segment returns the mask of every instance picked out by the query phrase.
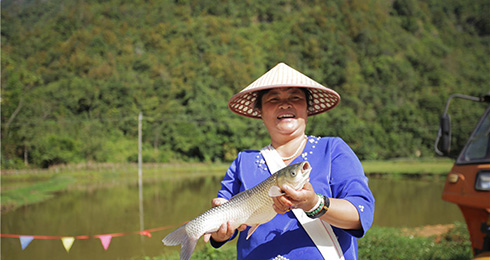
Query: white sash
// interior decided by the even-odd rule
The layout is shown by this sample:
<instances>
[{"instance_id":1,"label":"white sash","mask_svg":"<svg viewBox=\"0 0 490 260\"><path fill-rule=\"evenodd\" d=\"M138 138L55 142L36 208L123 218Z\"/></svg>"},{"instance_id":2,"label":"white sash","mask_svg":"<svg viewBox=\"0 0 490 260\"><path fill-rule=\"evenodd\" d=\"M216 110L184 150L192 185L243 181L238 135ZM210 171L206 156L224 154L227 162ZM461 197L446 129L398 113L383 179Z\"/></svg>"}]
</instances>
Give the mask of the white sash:
<instances>
[{"instance_id":1,"label":"white sash","mask_svg":"<svg viewBox=\"0 0 490 260\"><path fill-rule=\"evenodd\" d=\"M293 209L292 211L314 243L322 255L324 259L340 260L344 260L343 253L336 236L332 229L331 225L320 219L312 219L308 217L302 209ZM260 150L268 166L271 174L287 166L286 165L276 150L270 145L268 145Z\"/></svg>"}]
</instances>

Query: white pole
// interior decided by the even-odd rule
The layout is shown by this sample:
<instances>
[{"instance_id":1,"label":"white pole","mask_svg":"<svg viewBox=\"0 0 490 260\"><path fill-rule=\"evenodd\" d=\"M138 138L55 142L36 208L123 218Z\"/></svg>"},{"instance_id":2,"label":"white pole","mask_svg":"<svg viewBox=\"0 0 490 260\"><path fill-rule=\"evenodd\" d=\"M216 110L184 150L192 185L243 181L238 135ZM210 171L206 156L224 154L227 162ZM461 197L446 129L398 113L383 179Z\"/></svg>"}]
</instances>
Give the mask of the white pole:
<instances>
[{"instance_id":1,"label":"white pole","mask_svg":"<svg viewBox=\"0 0 490 260\"><path fill-rule=\"evenodd\" d=\"M140 223L140 231L144 231L143 204L143 192L142 177L142 122L143 116L141 112L140 111L138 118L138 175L139 197L139 201Z\"/></svg>"}]
</instances>

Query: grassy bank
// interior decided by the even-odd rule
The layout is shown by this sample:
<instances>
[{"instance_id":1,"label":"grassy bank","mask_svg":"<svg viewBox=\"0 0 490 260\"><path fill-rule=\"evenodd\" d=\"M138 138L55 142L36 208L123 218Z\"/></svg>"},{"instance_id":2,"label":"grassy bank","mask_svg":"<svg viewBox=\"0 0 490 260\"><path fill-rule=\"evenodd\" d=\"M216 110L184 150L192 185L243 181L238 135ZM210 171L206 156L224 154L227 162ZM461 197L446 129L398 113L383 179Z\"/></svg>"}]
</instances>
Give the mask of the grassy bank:
<instances>
[{"instance_id":1,"label":"grassy bank","mask_svg":"<svg viewBox=\"0 0 490 260\"><path fill-rule=\"evenodd\" d=\"M449 159L419 160L410 160L407 159L403 160L396 160L374 161L363 161L362 164L367 175L374 176L380 175L383 176L406 177L415 176L413 177L422 176L444 176L449 172L453 165L454 161Z\"/></svg>"},{"instance_id":2,"label":"grassy bank","mask_svg":"<svg viewBox=\"0 0 490 260\"><path fill-rule=\"evenodd\" d=\"M27 205L44 201L54 196L58 193L89 186L107 187L129 183L137 183L138 179L138 168L136 164L80 164L76 165L70 165L60 166L48 169L14 170L2 171L1 178L1 210L3 212ZM191 163L184 164L145 164L143 168L143 181L146 182L168 178L190 178L202 176L221 175L226 171L227 165L217 164Z\"/></svg>"},{"instance_id":3,"label":"grassy bank","mask_svg":"<svg viewBox=\"0 0 490 260\"><path fill-rule=\"evenodd\" d=\"M400 228L374 227L367 233L365 237L359 240L359 259L397 259L401 260L408 259L457 260L471 259L472 255L471 244L469 239L469 235L465 223L454 223L456 224L445 232L432 235L429 231L423 232L424 228L416 228L412 229Z\"/></svg>"},{"instance_id":4,"label":"grassy bank","mask_svg":"<svg viewBox=\"0 0 490 260\"><path fill-rule=\"evenodd\" d=\"M411 229L401 228L372 227L363 238L358 241L359 249L359 259L371 260L386 259L411 260L416 259L423 260L427 259L436 260L463 260L472 258L471 245L465 223L456 223L442 233L431 234L430 232L423 232L424 228L415 228ZM236 252L235 247L226 245L218 250L213 249L211 246L207 245L194 253L191 259L202 260L211 260L213 259L228 260L236 259ZM174 252L173 254L150 258L146 256L145 260L180 260L178 252Z\"/></svg>"},{"instance_id":5,"label":"grassy bank","mask_svg":"<svg viewBox=\"0 0 490 260\"><path fill-rule=\"evenodd\" d=\"M131 183L137 181L138 168L136 164L79 164L54 167L46 170L18 170L2 171L1 180L1 189L2 211L42 201L50 198L59 192L75 189L80 186L93 185L109 186L114 184L113 180L117 179L119 183ZM363 161L363 166L367 175L374 177L379 176L389 177L424 176L443 176L451 169L452 161L448 160L390 160L386 161ZM144 181L166 178L185 178L212 175L223 175L229 164L182 163L183 164L144 164L143 171Z\"/></svg>"},{"instance_id":6,"label":"grassy bank","mask_svg":"<svg viewBox=\"0 0 490 260\"><path fill-rule=\"evenodd\" d=\"M1 202L1 208L2 212L9 210L14 209L21 206L41 202L53 197L55 193L67 189L67 187L75 182L75 180L69 176L54 176L48 180L36 182L35 184L29 185L24 185L20 184L16 187L4 190L2 183Z\"/></svg>"}]
</instances>

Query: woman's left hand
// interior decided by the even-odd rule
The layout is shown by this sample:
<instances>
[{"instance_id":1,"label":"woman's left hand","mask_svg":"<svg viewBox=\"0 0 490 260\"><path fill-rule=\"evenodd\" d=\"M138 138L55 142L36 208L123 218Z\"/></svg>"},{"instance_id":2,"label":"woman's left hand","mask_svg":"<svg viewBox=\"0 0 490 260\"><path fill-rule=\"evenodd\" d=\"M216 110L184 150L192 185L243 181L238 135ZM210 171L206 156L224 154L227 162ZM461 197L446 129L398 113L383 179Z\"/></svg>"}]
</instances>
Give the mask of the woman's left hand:
<instances>
[{"instance_id":1,"label":"woman's left hand","mask_svg":"<svg viewBox=\"0 0 490 260\"><path fill-rule=\"evenodd\" d=\"M284 214L290 210L296 208L300 208L307 211L314 207L318 201L318 197L315 192L311 184L308 181L301 190L296 191L288 185L283 185L282 191L286 194L278 197L273 197L273 207L275 211L279 214Z\"/></svg>"}]
</instances>

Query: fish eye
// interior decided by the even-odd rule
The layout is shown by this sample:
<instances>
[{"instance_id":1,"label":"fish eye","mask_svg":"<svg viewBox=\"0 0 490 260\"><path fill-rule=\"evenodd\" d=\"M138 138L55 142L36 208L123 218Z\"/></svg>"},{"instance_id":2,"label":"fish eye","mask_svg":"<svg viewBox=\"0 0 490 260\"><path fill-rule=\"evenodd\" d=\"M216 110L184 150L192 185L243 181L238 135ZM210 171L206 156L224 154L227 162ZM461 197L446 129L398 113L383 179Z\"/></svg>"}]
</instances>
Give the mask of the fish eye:
<instances>
[{"instance_id":1,"label":"fish eye","mask_svg":"<svg viewBox=\"0 0 490 260\"><path fill-rule=\"evenodd\" d=\"M292 176L296 176L296 172L292 171L294 172L291 172L291 174Z\"/></svg>"}]
</instances>

